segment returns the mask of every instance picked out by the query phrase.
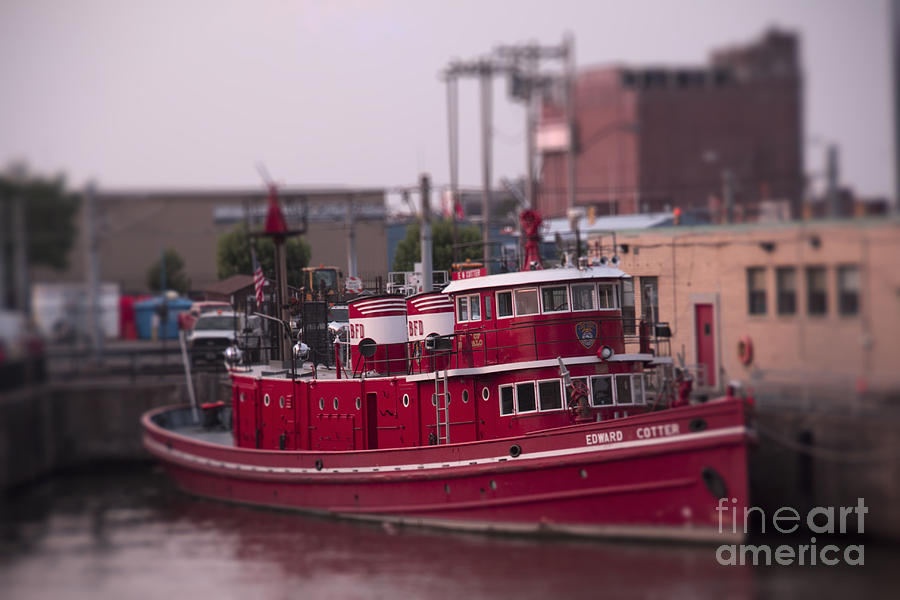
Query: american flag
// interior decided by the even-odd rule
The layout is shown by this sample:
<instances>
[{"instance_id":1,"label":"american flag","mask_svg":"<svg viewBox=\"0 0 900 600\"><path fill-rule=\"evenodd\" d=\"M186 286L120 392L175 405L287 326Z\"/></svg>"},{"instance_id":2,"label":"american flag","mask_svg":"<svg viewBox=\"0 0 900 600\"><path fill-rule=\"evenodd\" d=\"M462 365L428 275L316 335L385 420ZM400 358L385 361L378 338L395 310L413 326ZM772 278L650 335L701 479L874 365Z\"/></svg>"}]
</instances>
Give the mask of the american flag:
<instances>
[{"instance_id":1,"label":"american flag","mask_svg":"<svg viewBox=\"0 0 900 600\"><path fill-rule=\"evenodd\" d=\"M263 302L263 290L265 283L265 278L261 267L256 256L255 250L251 245L251 251L255 291L257 307L261 307Z\"/></svg>"}]
</instances>

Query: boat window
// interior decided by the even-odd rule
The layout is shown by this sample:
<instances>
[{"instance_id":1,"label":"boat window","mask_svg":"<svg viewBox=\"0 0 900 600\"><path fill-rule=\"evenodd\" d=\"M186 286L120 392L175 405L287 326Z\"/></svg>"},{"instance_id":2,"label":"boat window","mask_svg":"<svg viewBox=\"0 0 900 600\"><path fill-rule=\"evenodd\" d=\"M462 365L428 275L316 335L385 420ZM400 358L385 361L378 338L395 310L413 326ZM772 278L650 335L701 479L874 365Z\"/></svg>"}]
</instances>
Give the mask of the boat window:
<instances>
[{"instance_id":1,"label":"boat window","mask_svg":"<svg viewBox=\"0 0 900 600\"><path fill-rule=\"evenodd\" d=\"M616 375L615 378L617 404L633 404L632 391L632 382L630 374L624 374L622 375Z\"/></svg>"},{"instance_id":2,"label":"boat window","mask_svg":"<svg viewBox=\"0 0 900 600\"><path fill-rule=\"evenodd\" d=\"M595 406L608 406L614 404L614 399L612 383L612 376L608 375L596 376L591 377L592 404Z\"/></svg>"},{"instance_id":3,"label":"boat window","mask_svg":"<svg viewBox=\"0 0 900 600\"><path fill-rule=\"evenodd\" d=\"M614 284L598 284L599 302L598 306L602 309L613 309L617 307L617 304Z\"/></svg>"},{"instance_id":4,"label":"boat window","mask_svg":"<svg viewBox=\"0 0 900 600\"><path fill-rule=\"evenodd\" d=\"M464 322L468 321L468 297L457 297L457 322Z\"/></svg>"},{"instance_id":5,"label":"boat window","mask_svg":"<svg viewBox=\"0 0 900 600\"><path fill-rule=\"evenodd\" d=\"M267 408L270 404L270 399L269 394L265 394L264 397L264 404Z\"/></svg>"},{"instance_id":6,"label":"boat window","mask_svg":"<svg viewBox=\"0 0 900 600\"><path fill-rule=\"evenodd\" d=\"M512 291L497 292L497 318L511 317L513 316Z\"/></svg>"},{"instance_id":7,"label":"boat window","mask_svg":"<svg viewBox=\"0 0 900 600\"><path fill-rule=\"evenodd\" d=\"M469 391L464 389L462 393L462 399L463 403L468 403L469 399Z\"/></svg>"},{"instance_id":8,"label":"boat window","mask_svg":"<svg viewBox=\"0 0 900 600\"><path fill-rule=\"evenodd\" d=\"M492 320L492 303L491 305L492 300L491 296L485 296L484 303L485 301L485 320Z\"/></svg>"},{"instance_id":9,"label":"boat window","mask_svg":"<svg viewBox=\"0 0 900 600\"><path fill-rule=\"evenodd\" d=\"M470 321L476 321L481 320L480 309L480 295L473 295L469 296L470 308L469 315L470 313Z\"/></svg>"},{"instance_id":10,"label":"boat window","mask_svg":"<svg viewBox=\"0 0 900 600\"><path fill-rule=\"evenodd\" d=\"M516 386L517 413L524 413L537 411L536 410L535 387L534 382L527 382L523 383L518 383Z\"/></svg>"},{"instance_id":11,"label":"boat window","mask_svg":"<svg viewBox=\"0 0 900 600\"><path fill-rule=\"evenodd\" d=\"M573 284L571 287L573 311L577 311L594 310L597 306L595 290L594 284L589 283L587 284Z\"/></svg>"},{"instance_id":12,"label":"boat window","mask_svg":"<svg viewBox=\"0 0 900 600\"><path fill-rule=\"evenodd\" d=\"M513 414L514 410L513 391L513 387L510 385L499 386L499 389L501 415L508 415Z\"/></svg>"},{"instance_id":13,"label":"boat window","mask_svg":"<svg viewBox=\"0 0 900 600\"><path fill-rule=\"evenodd\" d=\"M588 400L591 404L591 390L588 379L587 377L577 377L572 379L573 383L576 382L580 382L584 386L588 393ZM568 394L564 392L564 397L568 399Z\"/></svg>"},{"instance_id":14,"label":"boat window","mask_svg":"<svg viewBox=\"0 0 900 600\"><path fill-rule=\"evenodd\" d=\"M457 298L457 322L462 322L477 321L481 320L480 311L480 295L476 294L475 295L463 296Z\"/></svg>"},{"instance_id":15,"label":"boat window","mask_svg":"<svg viewBox=\"0 0 900 600\"><path fill-rule=\"evenodd\" d=\"M515 290L515 313L517 316L530 315L539 313L538 297L536 289L525 289L521 290Z\"/></svg>"},{"instance_id":16,"label":"boat window","mask_svg":"<svg viewBox=\"0 0 900 600\"><path fill-rule=\"evenodd\" d=\"M567 286L541 287L541 295L543 308L543 312L557 312L568 311L568 295Z\"/></svg>"},{"instance_id":17,"label":"boat window","mask_svg":"<svg viewBox=\"0 0 900 600\"><path fill-rule=\"evenodd\" d=\"M645 397L646 392L645 379L643 374L634 374L632 377L633 401L636 404L644 404L646 400Z\"/></svg>"},{"instance_id":18,"label":"boat window","mask_svg":"<svg viewBox=\"0 0 900 600\"><path fill-rule=\"evenodd\" d=\"M561 409L563 405L561 387L561 380L557 379L541 381L538 384L540 410L543 411Z\"/></svg>"}]
</instances>

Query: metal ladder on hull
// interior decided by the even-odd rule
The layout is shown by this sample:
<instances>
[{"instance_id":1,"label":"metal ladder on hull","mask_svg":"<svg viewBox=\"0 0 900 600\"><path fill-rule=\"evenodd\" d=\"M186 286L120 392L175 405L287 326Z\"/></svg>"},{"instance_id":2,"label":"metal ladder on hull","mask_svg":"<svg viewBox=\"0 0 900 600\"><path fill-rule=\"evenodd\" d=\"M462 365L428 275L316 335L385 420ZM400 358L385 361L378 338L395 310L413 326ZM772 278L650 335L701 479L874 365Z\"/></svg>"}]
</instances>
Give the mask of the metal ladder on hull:
<instances>
[{"instance_id":1,"label":"metal ladder on hull","mask_svg":"<svg viewBox=\"0 0 900 600\"><path fill-rule=\"evenodd\" d=\"M449 443L449 398L447 375L447 370L445 369L442 377L440 369L435 371L435 390L433 398L436 409L436 423L437 445Z\"/></svg>"}]
</instances>

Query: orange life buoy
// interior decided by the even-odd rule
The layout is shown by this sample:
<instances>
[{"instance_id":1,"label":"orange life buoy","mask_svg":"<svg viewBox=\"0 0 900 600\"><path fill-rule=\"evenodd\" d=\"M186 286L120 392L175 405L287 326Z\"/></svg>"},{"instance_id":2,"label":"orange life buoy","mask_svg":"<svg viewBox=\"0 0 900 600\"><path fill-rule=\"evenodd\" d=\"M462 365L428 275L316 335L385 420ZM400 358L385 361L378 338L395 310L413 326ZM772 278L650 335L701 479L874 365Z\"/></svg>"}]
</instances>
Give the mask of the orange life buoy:
<instances>
[{"instance_id":1,"label":"orange life buoy","mask_svg":"<svg viewBox=\"0 0 900 600\"><path fill-rule=\"evenodd\" d=\"M738 357L742 364L749 365L753 362L753 346L752 341L749 336L743 336L739 339L738 346Z\"/></svg>"}]
</instances>

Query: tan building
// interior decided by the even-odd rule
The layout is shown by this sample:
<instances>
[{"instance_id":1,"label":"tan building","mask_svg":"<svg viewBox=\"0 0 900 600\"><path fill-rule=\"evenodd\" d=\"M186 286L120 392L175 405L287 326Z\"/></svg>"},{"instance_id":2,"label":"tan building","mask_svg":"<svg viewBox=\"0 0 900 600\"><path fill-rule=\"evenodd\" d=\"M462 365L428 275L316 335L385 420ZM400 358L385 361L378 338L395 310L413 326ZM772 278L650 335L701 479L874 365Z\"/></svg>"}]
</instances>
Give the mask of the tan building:
<instances>
[{"instance_id":1,"label":"tan building","mask_svg":"<svg viewBox=\"0 0 900 600\"><path fill-rule=\"evenodd\" d=\"M682 354L685 364L695 366L710 388L720 390L732 379L761 391L798 386L811 394L826 391L837 393L900 391L900 218L885 218L850 221L806 221L779 225L683 227L617 233L620 266L634 277L623 293L624 313L632 309L637 317L658 314L658 320L670 322L672 355Z\"/></svg>"},{"instance_id":2,"label":"tan building","mask_svg":"<svg viewBox=\"0 0 900 600\"><path fill-rule=\"evenodd\" d=\"M174 191L124 192L100 191L96 201L96 215L101 281L119 284L123 293L147 291L147 269L160 258L161 249L173 247L183 259L194 290L199 289L217 281L216 260L217 237L247 218L259 229L266 215L267 197L264 189L245 191ZM280 200L290 229L300 228L305 204L308 226L305 237L311 248L310 265L336 265L346 273L348 268L348 205L352 201L355 212L355 225L359 275L365 279L384 275L387 271L387 248L385 218L385 192L379 189L292 189L280 190ZM40 269L35 272L35 281L85 281L85 259L84 239L79 237L70 256L70 269L64 273ZM80 233L84 231L84 214L79 217Z\"/></svg>"}]
</instances>

